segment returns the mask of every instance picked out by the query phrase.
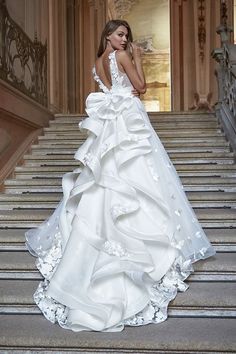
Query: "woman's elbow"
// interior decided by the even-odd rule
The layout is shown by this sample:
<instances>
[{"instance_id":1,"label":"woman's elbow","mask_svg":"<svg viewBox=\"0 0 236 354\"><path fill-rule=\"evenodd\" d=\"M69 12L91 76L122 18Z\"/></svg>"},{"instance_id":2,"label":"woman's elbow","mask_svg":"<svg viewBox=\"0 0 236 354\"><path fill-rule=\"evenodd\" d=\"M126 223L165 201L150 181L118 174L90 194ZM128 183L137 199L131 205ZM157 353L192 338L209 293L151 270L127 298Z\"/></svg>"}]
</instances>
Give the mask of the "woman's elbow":
<instances>
[{"instance_id":1,"label":"woman's elbow","mask_svg":"<svg viewBox=\"0 0 236 354\"><path fill-rule=\"evenodd\" d=\"M139 91L141 94L145 94L146 92L146 84L145 84L141 86L139 90Z\"/></svg>"}]
</instances>

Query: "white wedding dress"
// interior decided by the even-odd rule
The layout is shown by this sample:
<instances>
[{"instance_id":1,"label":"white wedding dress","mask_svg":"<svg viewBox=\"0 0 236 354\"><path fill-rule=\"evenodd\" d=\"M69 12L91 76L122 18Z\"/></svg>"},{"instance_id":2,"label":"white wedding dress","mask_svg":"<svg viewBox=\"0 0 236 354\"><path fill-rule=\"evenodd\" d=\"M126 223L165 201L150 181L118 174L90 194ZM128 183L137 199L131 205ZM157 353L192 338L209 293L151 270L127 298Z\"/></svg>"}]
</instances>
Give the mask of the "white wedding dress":
<instances>
[{"instance_id":1,"label":"white wedding dress","mask_svg":"<svg viewBox=\"0 0 236 354\"><path fill-rule=\"evenodd\" d=\"M94 77L103 92L91 93L86 100L86 111L88 115L79 125L81 130L87 130L89 136L75 154L75 158L81 162L85 167L64 175L62 182L63 190L63 198L52 216L37 228L27 231L26 236L28 249L37 259L37 266L45 279L38 287L34 295L34 300L47 319L73 331L93 330L98 331L120 331L127 325L135 326L163 322L167 317L167 307L178 291L185 291L188 287L183 281L193 270L191 264L196 261L214 255L214 251L189 204L178 176L150 122L141 101L130 92L133 88L126 74L119 71L115 51L109 55L112 84L112 89L106 88L93 69Z\"/></svg>"}]
</instances>

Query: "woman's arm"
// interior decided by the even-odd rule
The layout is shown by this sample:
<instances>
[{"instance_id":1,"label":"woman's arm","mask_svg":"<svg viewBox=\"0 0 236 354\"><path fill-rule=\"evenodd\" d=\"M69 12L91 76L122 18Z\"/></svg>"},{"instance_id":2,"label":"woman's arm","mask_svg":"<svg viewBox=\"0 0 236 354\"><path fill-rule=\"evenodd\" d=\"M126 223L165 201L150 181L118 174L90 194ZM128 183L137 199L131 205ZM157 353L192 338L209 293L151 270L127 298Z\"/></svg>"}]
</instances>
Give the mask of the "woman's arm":
<instances>
[{"instance_id":1,"label":"woman's arm","mask_svg":"<svg viewBox=\"0 0 236 354\"><path fill-rule=\"evenodd\" d=\"M133 63L130 56L127 52L128 51L118 51L116 55L117 55L117 60L129 78L132 84L137 91L141 93L145 93L146 91L146 85L144 73L142 68L141 55L141 48L137 47L137 46L132 44L132 49Z\"/></svg>"}]
</instances>

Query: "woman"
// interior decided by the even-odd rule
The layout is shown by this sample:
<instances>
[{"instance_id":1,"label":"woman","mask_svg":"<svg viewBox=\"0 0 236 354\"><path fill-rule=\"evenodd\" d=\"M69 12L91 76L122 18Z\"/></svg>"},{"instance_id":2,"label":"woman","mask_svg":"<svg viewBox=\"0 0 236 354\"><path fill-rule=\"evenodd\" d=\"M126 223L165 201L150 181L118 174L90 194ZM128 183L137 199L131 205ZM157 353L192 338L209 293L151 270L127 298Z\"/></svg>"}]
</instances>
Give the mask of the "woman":
<instances>
[{"instance_id":1,"label":"woman","mask_svg":"<svg viewBox=\"0 0 236 354\"><path fill-rule=\"evenodd\" d=\"M102 34L98 55L93 71L94 77L103 92L91 93L88 97L86 103L88 117L80 123L80 129L88 131L88 138L75 154L75 158L82 162L83 168L64 175L62 184L64 196L53 215L36 230L31 230L26 234L28 248L37 258L37 265L45 279L39 286L34 296L36 303L49 320L74 331L90 330L103 331L121 331L125 325L142 325L161 322L167 318L167 308L169 301L176 296L177 290L184 291L188 288L183 281L192 271L191 264L197 260L207 258L215 253L197 220L187 200L177 174L152 126L142 104L137 96L145 91L145 80L142 68L140 49L133 44L131 30L126 21L114 20L108 22Z\"/></svg>"}]
</instances>

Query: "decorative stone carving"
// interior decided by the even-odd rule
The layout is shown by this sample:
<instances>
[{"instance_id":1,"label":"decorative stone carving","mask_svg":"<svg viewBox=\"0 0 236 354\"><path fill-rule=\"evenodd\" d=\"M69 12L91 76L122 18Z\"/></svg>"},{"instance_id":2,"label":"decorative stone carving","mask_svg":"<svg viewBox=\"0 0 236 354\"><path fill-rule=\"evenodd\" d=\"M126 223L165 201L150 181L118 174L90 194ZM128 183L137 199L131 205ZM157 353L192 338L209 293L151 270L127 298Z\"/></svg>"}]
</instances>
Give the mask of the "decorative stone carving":
<instances>
[{"instance_id":1,"label":"decorative stone carving","mask_svg":"<svg viewBox=\"0 0 236 354\"><path fill-rule=\"evenodd\" d=\"M205 17L205 0L198 0L198 33L199 51L199 55L202 62L204 59L204 49L206 40L206 36Z\"/></svg>"},{"instance_id":2,"label":"decorative stone carving","mask_svg":"<svg viewBox=\"0 0 236 354\"><path fill-rule=\"evenodd\" d=\"M129 14L133 5L136 3L137 3L138 0L108 0L108 4L109 10L111 14L112 18L122 19L124 16Z\"/></svg>"}]
</instances>

